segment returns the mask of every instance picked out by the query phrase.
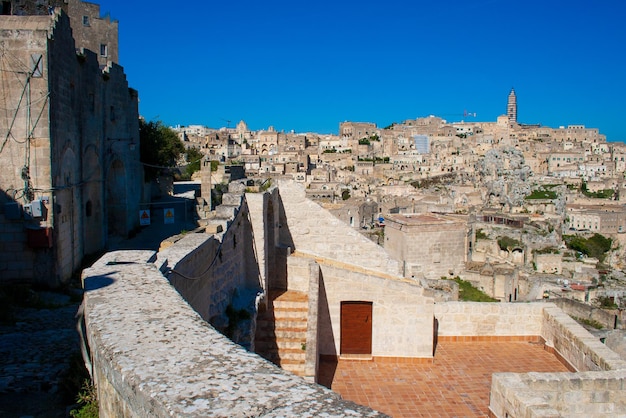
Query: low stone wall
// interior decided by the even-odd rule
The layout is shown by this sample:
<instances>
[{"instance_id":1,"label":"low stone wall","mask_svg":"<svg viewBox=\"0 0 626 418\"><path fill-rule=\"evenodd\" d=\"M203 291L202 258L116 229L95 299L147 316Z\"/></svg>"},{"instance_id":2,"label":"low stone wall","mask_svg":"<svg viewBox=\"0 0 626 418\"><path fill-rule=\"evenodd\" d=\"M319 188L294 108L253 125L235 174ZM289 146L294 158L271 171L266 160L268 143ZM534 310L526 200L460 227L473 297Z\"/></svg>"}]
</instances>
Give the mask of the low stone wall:
<instances>
[{"instance_id":1,"label":"low stone wall","mask_svg":"<svg viewBox=\"0 0 626 418\"><path fill-rule=\"evenodd\" d=\"M592 335L568 315L553 304L546 304L543 313L543 323L541 333L548 347L552 347L555 351L578 371L593 371L626 370L626 362Z\"/></svg>"},{"instance_id":2,"label":"low stone wall","mask_svg":"<svg viewBox=\"0 0 626 418\"><path fill-rule=\"evenodd\" d=\"M606 372L562 373L529 373L525 374L503 373L494 374L492 380L490 407L491 416L524 418L539 417L583 417L587 418L624 417L626 409L626 392L623 387L626 376L625 370Z\"/></svg>"},{"instance_id":3,"label":"low stone wall","mask_svg":"<svg viewBox=\"0 0 626 418\"><path fill-rule=\"evenodd\" d=\"M619 316L619 311L610 312L606 310L594 307L579 301L566 298L560 298L552 300L556 305L568 314L574 317L595 321L601 324L606 328L611 329L625 329L626 325L621 320Z\"/></svg>"},{"instance_id":4,"label":"low stone wall","mask_svg":"<svg viewBox=\"0 0 626 418\"><path fill-rule=\"evenodd\" d=\"M193 310L163 276L155 264L155 253L150 251L120 251L107 254L83 273L85 292L83 306L85 333L88 343L87 361L98 390L101 417L229 417L330 416L384 416L363 406L342 400L340 396L321 386L310 383L243 349L216 331Z\"/></svg>"},{"instance_id":5,"label":"low stone wall","mask_svg":"<svg viewBox=\"0 0 626 418\"><path fill-rule=\"evenodd\" d=\"M445 302L443 303L436 303L434 309L435 317L438 321L438 338L455 337L505 337L516 336L535 337L541 335L543 318L544 303L517 303L513 304L503 303L461 302Z\"/></svg>"},{"instance_id":6,"label":"low stone wall","mask_svg":"<svg viewBox=\"0 0 626 418\"><path fill-rule=\"evenodd\" d=\"M546 349L552 351L578 373L530 373L522 374L504 373L494 374L492 380L490 410L492 416L501 417L552 417L571 416L592 417L621 416L626 409L626 388L623 383L626 376L626 362L617 354L608 348L560 309L551 303L537 303L542 309L541 337L545 340Z\"/></svg>"}]
</instances>

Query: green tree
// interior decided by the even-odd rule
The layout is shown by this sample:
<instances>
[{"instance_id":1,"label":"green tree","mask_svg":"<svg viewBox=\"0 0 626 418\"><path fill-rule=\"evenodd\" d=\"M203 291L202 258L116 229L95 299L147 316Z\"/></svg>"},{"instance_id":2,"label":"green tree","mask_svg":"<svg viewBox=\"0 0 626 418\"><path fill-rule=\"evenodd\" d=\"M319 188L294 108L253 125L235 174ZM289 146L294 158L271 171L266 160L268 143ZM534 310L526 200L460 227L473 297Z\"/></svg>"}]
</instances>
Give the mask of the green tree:
<instances>
[{"instance_id":1,"label":"green tree","mask_svg":"<svg viewBox=\"0 0 626 418\"><path fill-rule=\"evenodd\" d=\"M596 233L591 237L587 239L586 238L574 235L567 235L563 237L567 247L584 254L589 257L597 258L599 261L603 261L607 252L611 249L612 243L612 239L608 238Z\"/></svg>"},{"instance_id":2,"label":"green tree","mask_svg":"<svg viewBox=\"0 0 626 418\"><path fill-rule=\"evenodd\" d=\"M192 176L195 172L200 170L201 162L203 155L198 149L192 147L188 148L185 154L186 156L187 165L184 171L181 176L183 179L190 180Z\"/></svg>"},{"instance_id":3,"label":"green tree","mask_svg":"<svg viewBox=\"0 0 626 418\"><path fill-rule=\"evenodd\" d=\"M184 145L175 132L160 121L153 121L147 122L140 118L140 152L141 160L144 165L145 176L147 180L152 180L156 178L161 171L174 167L181 156L185 151Z\"/></svg>"}]
</instances>

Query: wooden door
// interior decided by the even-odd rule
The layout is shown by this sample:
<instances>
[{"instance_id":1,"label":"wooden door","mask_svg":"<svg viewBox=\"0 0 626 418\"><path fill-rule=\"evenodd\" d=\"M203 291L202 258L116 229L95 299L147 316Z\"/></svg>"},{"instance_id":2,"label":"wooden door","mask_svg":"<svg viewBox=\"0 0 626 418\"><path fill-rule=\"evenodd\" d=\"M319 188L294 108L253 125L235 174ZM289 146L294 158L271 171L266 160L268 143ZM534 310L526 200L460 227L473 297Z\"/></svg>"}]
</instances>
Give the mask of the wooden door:
<instances>
[{"instance_id":1,"label":"wooden door","mask_svg":"<svg viewBox=\"0 0 626 418\"><path fill-rule=\"evenodd\" d=\"M372 350L372 302L341 302L341 319L340 342L340 354L371 354Z\"/></svg>"}]
</instances>

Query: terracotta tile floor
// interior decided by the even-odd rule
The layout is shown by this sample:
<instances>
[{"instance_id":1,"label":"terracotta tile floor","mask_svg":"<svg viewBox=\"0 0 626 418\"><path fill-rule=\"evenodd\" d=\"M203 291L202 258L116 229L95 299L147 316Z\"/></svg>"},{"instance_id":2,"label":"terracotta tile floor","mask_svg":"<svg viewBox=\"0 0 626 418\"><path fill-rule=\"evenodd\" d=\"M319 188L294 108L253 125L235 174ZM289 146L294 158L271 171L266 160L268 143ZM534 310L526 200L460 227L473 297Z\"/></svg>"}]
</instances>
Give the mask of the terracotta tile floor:
<instances>
[{"instance_id":1,"label":"terracotta tile floor","mask_svg":"<svg viewBox=\"0 0 626 418\"><path fill-rule=\"evenodd\" d=\"M430 364L419 364L348 360L320 362L319 383L342 395L343 398L365 405L396 418L402 417L487 417L491 384L491 374L499 372L568 372L567 368L553 355L544 350L541 344L525 342L440 342L437 347L434 362Z\"/></svg>"}]
</instances>

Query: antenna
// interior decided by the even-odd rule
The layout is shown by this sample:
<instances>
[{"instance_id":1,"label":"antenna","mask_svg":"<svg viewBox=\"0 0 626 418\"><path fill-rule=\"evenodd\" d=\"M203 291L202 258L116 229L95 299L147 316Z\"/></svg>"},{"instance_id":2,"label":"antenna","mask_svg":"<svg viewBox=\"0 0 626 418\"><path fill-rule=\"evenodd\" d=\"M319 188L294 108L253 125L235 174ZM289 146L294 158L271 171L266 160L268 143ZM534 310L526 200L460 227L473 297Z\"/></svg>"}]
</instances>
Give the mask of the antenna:
<instances>
[{"instance_id":1,"label":"antenna","mask_svg":"<svg viewBox=\"0 0 626 418\"><path fill-rule=\"evenodd\" d=\"M231 120L227 119L219 118L222 120L226 122L227 122L227 128L231 128L230 127Z\"/></svg>"}]
</instances>

